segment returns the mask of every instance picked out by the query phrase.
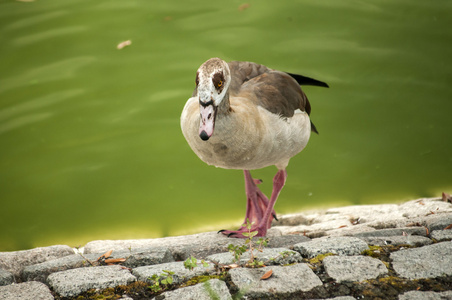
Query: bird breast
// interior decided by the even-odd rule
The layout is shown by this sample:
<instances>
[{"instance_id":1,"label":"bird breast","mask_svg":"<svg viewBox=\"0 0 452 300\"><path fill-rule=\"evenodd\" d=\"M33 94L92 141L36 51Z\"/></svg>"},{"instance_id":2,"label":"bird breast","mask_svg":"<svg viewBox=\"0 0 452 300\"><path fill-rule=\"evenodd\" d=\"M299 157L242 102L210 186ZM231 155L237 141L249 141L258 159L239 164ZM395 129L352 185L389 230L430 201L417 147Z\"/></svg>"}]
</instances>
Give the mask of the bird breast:
<instances>
[{"instance_id":1,"label":"bird breast","mask_svg":"<svg viewBox=\"0 0 452 300\"><path fill-rule=\"evenodd\" d=\"M181 125L183 134L189 145L201 160L210 165L227 169L244 169L249 170L258 169L275 164L280 169L285 169L291 157L303 150L309 139L311 130L309 117L307 113L298 110L292 118L283 118L243 99L235 99L231 103L231 111L227 114L218 114L213 134L209 140L203 141L199 136L199 129L200 121L198 100L190 97L181 116Z\"/></svg>"}]
</instances>

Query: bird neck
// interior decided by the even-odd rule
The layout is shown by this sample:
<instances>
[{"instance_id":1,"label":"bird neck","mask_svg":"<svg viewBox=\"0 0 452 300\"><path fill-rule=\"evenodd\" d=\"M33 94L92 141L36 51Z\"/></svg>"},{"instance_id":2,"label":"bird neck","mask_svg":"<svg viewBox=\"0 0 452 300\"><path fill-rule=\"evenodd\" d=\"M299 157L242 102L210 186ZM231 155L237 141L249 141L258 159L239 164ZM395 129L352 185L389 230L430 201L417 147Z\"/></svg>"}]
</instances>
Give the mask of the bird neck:
<instances>
[{"instance_id":1,"label":"bird neck","mask_svg":"<svg viewBox=\"0 0 452 300\"><path fill-rule=\"evenodd\" d=\"M228 114L231 112L229 96L229 91L227 91L224 97L220 103L218 107L218 114Z\"/></svg>"}]
</instances>

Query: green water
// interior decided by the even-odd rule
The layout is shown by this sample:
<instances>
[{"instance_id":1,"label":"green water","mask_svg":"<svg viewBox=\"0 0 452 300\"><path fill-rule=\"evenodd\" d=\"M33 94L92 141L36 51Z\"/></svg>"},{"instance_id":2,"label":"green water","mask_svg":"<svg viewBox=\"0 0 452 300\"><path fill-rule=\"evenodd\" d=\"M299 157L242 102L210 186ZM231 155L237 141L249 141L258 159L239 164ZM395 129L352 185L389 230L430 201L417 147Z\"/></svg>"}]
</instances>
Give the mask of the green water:
<instances>
[{"instance_id":1,"label":"green water","mask_svg":"<svg viewBox=\"0 0 452 300\"><path fill-rule=\"evenodd\" d=\"M312 138L307 148L289 163L287 183L276 206L277 213L287 213L320 206L402 201L416 197L439 196L441 191L452 192L452 51L452 1L314 1L137 1L60 1L40 0L25 2L0 0L0 251L20 249L53 244L82 245L90 240L157 237L197 231L237 227L246 212L242 171L218 169L204 165L190 150L180 131L179 116L194 87L196 69L208 58L217 56L227 60L250 60L274 68L313 77L329 83L331 88L304 87L312 106L312 119L321 134ZM252 173L265 181L262 190L269 194L275 167ZM133 44L118 51L116 45L130 39Z\"/></svg>"}]
</instances>

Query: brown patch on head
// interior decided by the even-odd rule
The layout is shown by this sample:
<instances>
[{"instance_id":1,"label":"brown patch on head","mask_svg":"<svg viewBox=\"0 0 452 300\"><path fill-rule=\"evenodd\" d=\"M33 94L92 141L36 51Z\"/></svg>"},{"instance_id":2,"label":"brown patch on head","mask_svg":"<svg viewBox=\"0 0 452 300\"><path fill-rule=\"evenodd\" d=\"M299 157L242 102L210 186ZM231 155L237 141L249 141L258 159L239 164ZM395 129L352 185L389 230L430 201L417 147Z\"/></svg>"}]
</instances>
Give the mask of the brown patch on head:
<instances>
[{"instance_id":1,"label":"brown patch on head","mask_svg":"<svg viewBox=\"0 0 452 300\"><path fill-rule=\"evenodd\" d=\"M197 71L196 76L196 81L195 79L196 85L197 87L199 84L199 71Z\"/></svg>"},{"instance_id":2,"label":"brown patch on head","mask_svg":"<svg viewBox=\"0 0 452 300\"><path fill-rule=\"evenodd\" d=\"M224 77L223 72L218 72L213 75L212 80L213 83L219 94L223 90L225 81Z\"/></svg>"}]
</instances>

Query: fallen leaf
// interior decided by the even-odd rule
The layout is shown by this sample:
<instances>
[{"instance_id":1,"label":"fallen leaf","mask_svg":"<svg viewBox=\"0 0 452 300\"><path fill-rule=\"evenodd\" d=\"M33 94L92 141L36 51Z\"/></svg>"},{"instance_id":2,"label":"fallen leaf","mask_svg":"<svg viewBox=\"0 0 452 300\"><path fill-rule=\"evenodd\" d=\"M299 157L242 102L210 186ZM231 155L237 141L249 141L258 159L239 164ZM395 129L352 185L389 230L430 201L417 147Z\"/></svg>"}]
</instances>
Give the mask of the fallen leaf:
<instances>
[{"instance_id":1,"label":"fallen leaf","mask_svg":"<svg viewBox=\"0 0 452 300\"><path fill-rule=\"evenodd\" d=\"M120 43L117 45L117 49L120 50L127 46L131 45L132 41L131 43L131 40L126 40L128 41L124 41Z\"/></svg>"},{"instance_id":2,"label":"fallen leaf","mask_svg":"<svg viewBox=\"0 0 452 300\"><path fill-rule=\"evenodd\" d=\"M442 230L445 230L452 229L452 224L451 224L447 226Z\"/></svg>"},{"instance_id":3,"label":"fallen leaf","mask_svg":"<svg viewBox=\"0 0 452 300\"><path fill-rule=\"evenodd\" d=\"M100 256L97 260L99 260L103 258L105 259L111 256L111 255L113 251L114 250L110 250L108 251L104 254Z\"/></svg>"},{"instance_id":4,"label":"fallen leaf","mask_svg":"<svg viewBox=\"0 0 452 300\"><path fill-rule=\"evenodd\" d=\"M265 273L260 279L261 280L265 280L272 276L273 273L271 269Z\"/></svg>"},{"instance_id":5,"label":"fallen leaf","mask_svg":"<svg viewBox=\"0 0 452 300\"><path fill-rule=\"evenodd\" d=\"M241 267L237 264L231 264L224 267L231 269L237 268Z\"/></svg>"},{"instance_id":6,"label":"fallen leaf","mask_svg":"<svg viewBox=\"0 0 452 300\"><path fill-rule=\"evenodd\" d=\"M343 228L348 226L346 225L342 225L337 228Z\"/></svg>"},{"instance_id":7,"label":"fallen leaf","mask_svg":"<svg viewBox=\"0 0 452 300\"><path fill-rule=\"evenodd\" d=\"M429 233L429 229L428 228L424 226L424 227L426 231L426 234L428 237Z\"/></svg>"},{"instance_id":8,"label":"fallen leaf","mask_svg":"<svg viewBox=\"0 0 452 300\"><path fill-rule=\"evenodd\" d=\"M115 259L107 259L106 258L105 263L109 264L120 263L126 261L126 259L124 258L117 258Z\"/></svg>"}]
</instances>

